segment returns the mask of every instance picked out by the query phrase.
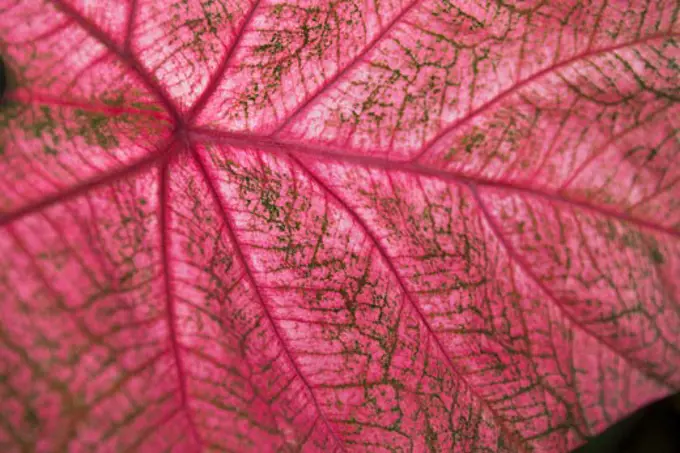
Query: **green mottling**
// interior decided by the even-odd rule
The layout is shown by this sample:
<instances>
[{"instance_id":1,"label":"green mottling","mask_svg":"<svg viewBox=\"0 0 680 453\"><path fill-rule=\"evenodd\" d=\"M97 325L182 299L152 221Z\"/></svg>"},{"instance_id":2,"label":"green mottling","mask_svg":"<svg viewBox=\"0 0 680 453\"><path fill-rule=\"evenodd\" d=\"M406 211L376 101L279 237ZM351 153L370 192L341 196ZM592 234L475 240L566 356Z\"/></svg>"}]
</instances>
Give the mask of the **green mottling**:
<instances>
[{"instance_id":1,"label":"green mottling","mask_svg":"<svg viewBox=\"0 0 680 453\"><path fill-rule=\"evenodd\" d=\"M275 17L280 18L283 11L286 6L285 4L279 3L281 4L277 4L272 8L272 12Z\"/></svg>"},{"instance_id":2,"label":"green mottling","mask_svg":"<svg viewBox=\"0 0 680 453\"><path fill-rule=\"evenodd\" d=\"M649 254L652 261L656 264L663 264L665 261L664 256L658 248L654 246L650 249Z\"/></svg>"},{"instance_id":3,"label":"green mottling","mask_svg":"<svg viewBox=\"0 0 680 453\"><path fill-rule=\"evenodd\" d=\"M667 65L669 69L671 69L675 71L680 71L680 66L675 58L669 58L667 62Z\"/></svg>"},{"instance_id":4,"label":"green mottling","mask_svg":"<svg viewBox=\"0 0 680 453\"><path fill-rule=\"evenodd\" d=\"M125 284L126 282L131 281L136 274L136 270L130 270L120 277L118 283L121 285Z\"/></svg>"},{"instance_id":5,"label":"green mottling","mask_svg":"<svg viewBox=\"0 0 680 453\"><path fill-rule=\"evenodd\" d=\"M438 447L439 443L437 433L433 429L430 422L429 417L425 417L425 426L426 430L425 435L425 440L427 444L428 450L433 453L440 451Z\"/></svg>"},{"instance_id":6,"label":"green mottling","mask_svg":"<svg viewBox=\"0 0 680 453\"><path fill-rule=\"evenodd\" d=\"M105 104L114 107L119 107L123 105L124 105L125 100L123 94L124 93L118 93L116 97L110 98L102 97L101 101Z\"/></svg>"},{"instance_id":7,"label":"green mottling","mask_svg":"<svg viewBox=\"0 0 680 453\"><path fill-rule=\"evenodd\" d=\"M79 136L89 145L95 145L108 149L119 146L118 132L113 125L119 122L128 123L137 126L142 126L146 123L135 123L129 115L124 114L113 117L103 113L78 109L61 111L45 105L34 108L19 104L10 104L5 106L0 114L0 129L15 127L33 138L46 142L43 146L44 155L53 156L58 156L58 147L64 139L69 140Z\"/></svg>"},{"instance_id":8,"label":"green mottling","mask_svg":"<svg viewBox=\"0 0 680 453\"><path fill-rule=\"evenodd\" d=\"M58 144L59 138L56 130L57 124L54 119L52 113L51 108L47 106L40 106L39 109L40 114L39 114L34 122L26 125L24 131L31 133L34 137L39 139L43 137L43 134L50 134L55 144Z\"/></svg>"},{"instance_id":9,"label":"green mottling","mask_svg":"<svg viewBox=\"0 0 680 453\"><path fill-rule=\"evenodd\" d=\"M249 112L253 106L258 108L272 102L276 92L280 90L282 81L294 66L303 66L305 61L316 60L321 61L336 46L343 47L336 30L344 28L348 13L353 23L362 24L361 10L348 0L339 2L327 2L326 7L312 6L304 7L283 3L275 5L270 9L272 17L294 16L298 21L298 29L281 28L263 31L261 44L254 47L254 53L258 58L247 66L258 76L253 79L258 81L260 85L259 89L254 89L255 82L244 89L244 93L238 101L240 113L236 117L248 119ZM299 82L306 85L308 74L301 73ZM349 13L346 7L353 9Z\"/></svg>"},{"instance_id":10,"label":"green mottling","mask_svg":"<svg viewBox=\"0 0 680 453\"><path fill-rule=\"evenodd\" d=\"M44 145L43 148L45 154L51 156L55 156L58 154L58 150L50 146L46 145Z\"/></svg>"},{"instance_id":11,"label":"green mottling","mask_svg":"<svg viewBox=\"0 0 680 453\"><path fill-rule=\"evenodd\" d=\"M636 238L634 233L625 233L622 237L622 241L624 246L628 247L635 248L637 244L637 238Z\"/></svg>"},{"instance_id":12,"label":"green mottling","mask_svg":"<svg viewBox=\"0 0 680 453\"><path fill-rule=\"evenodd\" d=\"M27 405L24 412L23 421L32 428L39 428L41 424L40 420L37 413L33 407Z\"/></svg>"},{"instance_id":13,"label":"green mottling","mask_svg":"<svg viewBox=\"0 0 680 453\"><path fill-rule=\"evenodd\" d=\"M178 11L182 11L182 14L178 13L173 15L173 20L177 23L175 27L188 29L192 35L192 39L185 44L194 51L199 61L208 61L212 55L216 55L220 49L215 44L214 39L210 39L208 35L217 38L224 25L234 17L228 10L224 3L213 0L207 0L199 2L201 10L198 17L192 17L188 19L183 19L188 14L196 14L196 12L190 9L186 0L181 1L170 6Z\"/></svg>"},{"instance_id":14,"label":"green mottling","mask_svg":"<svg viewBox=\"0 0 680 453\"><path fill-rule=\"evenodd\" d=\"M472 132L466 135L462 138L460 143L464 152L468 154L472 154L474 150L484 143L485 139L485 135L476 127L474 127ZM450 160L458 153L458 149L453 147L446 152L445 159Z\"/></svg>"},{"instance_id":15,"label":"green mottling","mask_svg":"<svg viewBox=\"0 0 680 453\"><path fill-rule=\"evenodd\" d=\"M131 106L141 110L145 110L158 112L162 112L163 110L161 107L155 104L151 104L134 101L130 103Z\"/></svg>"},{"instance_id":16,"label":"green mottling","mask_svg":"<svg viewBox=\"0 0 680 453\"><path fill-rule=\"evenodd\" d=\"M617 237L617 231L615 226L614 223L608 220L606 223L607 230L605 233L605 237L610 241L614 241Z\"/></svg>"},{"instance_id":17,"label":"green mottling","mask_svg":"<svg viewBox=\"0 0 680 453\"><path fill-rule=\"evenodd\" d=\"M452 160L453 158L457 153L457 149L453 147L451 147L447 152L444 157L447 160Z\"/></svg>"},{"instance_id":18,"label":"green mottling","mask_svg":"<svg viewBox=\"0 0 680 453\"><path fill-rule=\"evenodd\" d=\"M73 349L68 352L65 363L70 366L76 366L81 360L81 354L80 350L76 349Z\"/></svg>"},{"instance_id":19,"label":"green mottling","mask_svg":"<svg viewBox=\"0 0 680 453\"><path fill-rule=\"evenodd\" d=\"M624 157L627 158L633 157L637 152L642 151L646 148L642 146L636 146L628 150L624 153Z\"/></svg>"},{"instance_id":20,"label":"green mottling","mask_svg":"<svg viewBox=\"0 0 680 453\"><path fill-rule=\"evenodd\" d=\"M463 137L461 143L463 146L466 153L472 154L473 150L483 143L485 139L485 135L483 133L479 132L478 128L474 127L472 133L471 133Z\"/></svg>"},{"instance_id":21,"label":"green mottling","mask_svg":"<svg viewBox=\"0 0 680 453\"><path fill-rule=\"evenodd\" d=\"M364 392L364 404L367 406L373 406L373 409L377 416L383 412L381 408L379 406L377 397L370 392L368 388L366 388ZM383 391L382 390L383 397L385 392Z\"/></svg>"},{"instance_id":22,"label":"green mottling","mask_svg":"<svg viewBox=\"0 0 680 453\"><path fill-rule=\"evenodd\" d=\"M317 239L312 256L308 265L309 269L314 269L315 267L319 267L321 263L318 262L317 257L320 248L323 248L323 239L327 234L328 227L329 223L327 214L326 216L325 214L321 220L321 231L317 238Z\"/></svg>"},{"instance_id":23,"label":"green mottling","mask_svg":"<svg viewBox=\"0 0 680 453\"><path fill-rule=\"evenodd\" d=\"M111 123L112 118L103 114L96 112L91 112L79 109L76 109L74 113L76 120L76 135L83 137L88 145L98 145L105 149L119 146L118 140L112 130ZM128 120L123 115L123 120Z\"/></svg>"},{"instance_id":24,"label":"green mottling","mask_svg":"<svg viewBox=\"0 0 680 453\"><path fill-rule=\"evenodd\" d=\"M34 339L34 344L37 349L41 349L43 348L47 349L51 351L58 351L60 347L60 343L45 337L42 333L38 333Z\"/></svg>"},{"instance_id":25,"label":"green mottling","mask_svg":"<svg viewBox=\"0 0 680 453\"><path fill-rule=\"evenodd\" d=\"M261 192L260 197L260 202L267 212L269 216L267 220L268 223L276 224L279 230L285 230L285 226L280 222L279 218L280 212L278 207L276 203L279 197L279 194L272 190L266 189Z\"/></svg>"},{"instance_id":26,"label":"green mottling","mask_svg":"<svg viewBox=\"0 0 680 453\"><path fill-rule=\"evenodd\" d=\"M649 152L646 157L646 161L648 162L654 159L658 153L658 149L655 147L649 151Z\"/></svg>"},{"instance_id":27,"label":"green mottling","mask_svg":"<svg viewBox=\"0 0 680 453\"><path fill-rule=\"evenodd\" d=\"M280 206L281 184L274 179L269 179L272 175L270 170L265 170L265 175L255 175L243 172L241 166L228 161L218 164L226 171L239 180L239 192L246 205L252 209L251 204L258 204L264 209L255 209L253 215L269 225L269 229L276 229L282 233L275 238L280 245L272 248L285 254L288 261L305 247L301 244L297 243L294 237L294 233L302 228L302 223L294 218L294 212L305 211L308 207L308 203L303 199L298 204L299 194L291 189L287 190L291 198Z\"/></svg>"},{"instance_id":28,"label":"green mottling","mask_svg":"<svg viewBox=\"0 0 680 453\"><path fill-rule=\"evenodd\" d=\"M269 43L258 46L254 49L256 53L267 53L273 55L277 54L284 51L284 46L281 40L281 35L278 33L274 33L270 39Z\"/></svg>"}]
</instances>

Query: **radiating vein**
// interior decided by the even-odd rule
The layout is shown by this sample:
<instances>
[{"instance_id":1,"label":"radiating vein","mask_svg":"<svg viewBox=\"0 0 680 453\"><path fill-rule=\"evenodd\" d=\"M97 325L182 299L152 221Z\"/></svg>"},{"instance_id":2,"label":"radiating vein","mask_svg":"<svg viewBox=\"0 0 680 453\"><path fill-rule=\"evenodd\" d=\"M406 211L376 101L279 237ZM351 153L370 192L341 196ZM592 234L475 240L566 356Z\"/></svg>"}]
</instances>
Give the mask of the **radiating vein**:
<instances>
[{"instance_id":1,"label":"radiating vein","mask_svg":"<svg viewBox=\"0 0 680 453\"><path fill-rule=\"evenodd\" d=\"M245 33L246 28L250 25L255 14L259 6L261 0L255 0L252 4L248 13L244 19L236 34L236 38L227 51L219 65L212 75L204 91L194 104L190 109L186 117L186 123L191 124L194 119L200 114L202 110L217 88L230 64L239 47Z\"/></svg>"},{"instance_id":2,"label":"radiating vein","mask_svg":"<svg viewBox=\"0 0 680 453\"><path fill-rule=\"evenodd\" d=\"M277 154L284 153L292 153L314 159L341 162L368 168L374 168L432 177L448 182L453 181L465 184L473 183L478 186L495 187L511 192L524 193L531 196L593 212L600 215L617 219L644 229L651 230L680 239L680 230L657 224L651 221L616 210L594 204L588 201L569 196L562 192L537 188L525 182L505 181L470 175L459 171L440 170L423 164L401 161L393 161L367 155L350 154L341 149L318 145L312 146L298 142L274 139L269 137L246 134L226 133L206 128L196 128L189 134L196 139L208 143L223 144L246 149L254 146L264 151Z\"/></svg>"},{"instance_id":3,"label":"radiating vein","mask_svg":"<svg viewBox=\"0 0 680 453\"><path fill-rule=\"evenodd\" d=\"M649 378L669 389L674 389L663 377L644 367L636 360L632 359L618 349L607 340L574 317L564 306L562 302L538 277L533 271L530 266L518 253L513 246L509 243L501 232L496 220L492 216L474 184L467 184L468 187L481 211L489 229L499 242L508 255L511 261L515 262L521 270L530 280L536 284L545 295L573 325L580 329L588 335L604 346L617 356L622 358L630 367L639 371Z\"/></svg>"},{"instance_id":4,"label":"radiating vein","mask_svg":"<svg viewBox=\"0 0 680 453\"><path fill-rule=\"evenodd\" d=\"M171 120L165 112L122 106L121 107L102 104L97 105L78 99L65 99L54 96L48 93L27 92L23 91L21 92L10 92L4 97L5 102L16 102L25 105L29 105L36 106L45 104L46 105L78 109L84 111L96 113L113 117L121 115L128 115L141 116L171 123Z\"/></svg>"},{"instance_id":5,"label":"radiating vein","mask_svg":"<svg viewBox=\"0 0 680 453\"><path fill-rule=\"evenodd\" d=\"M411 0L409 4L386 26L364 47L362 51L349 61L343 68L338 71L323 84L318 87L316 91L309 96L291 112L288 116L270 135L277 136L282 131L303 111L315 100L319 98L325 92L333 86L346 74L359 63L360 63L367 54L377 46L402 19L411 10L419 3L419 0Z\"/></svg>"},{"instance_id":6,"label":"radiating vein","mask_svg":"<svg viewBox=\"0 0 680 453\"><path fill-rule=\"evenodd\" d=\"M311 385L300 369L295 359L292 354L291 350L260 291L259 286L247 261L241 244L236 235L232 220L221 197L209 172L200 154L193 148L191 148L192 156L216 203L220 210L220 214L224 221L227 232L238 259L244 267L244 270L253 288L256 300L262 309L265 316L269 322L276 337L293 369L307 390L319 415L323 420L330 434L341 451L346 451L342 441L338 437L330 422L322 410Z\"/></svg>"},{"instance_id":7,"label":"radiating vein","mask_svg":"<svg viewBox=\"0 0 680 453\"><path fill-rule=\"evenodd\" d=\"M396 280L402 292L430 336L445 359L448 366L463 385L468 388L470 392L492 415L499 428L513 445L517 452L524 452L528 450L525 442L521 441L515 433L507 427L507 423L477 392L470 384L465 377L457 368L453 362L448 351L443 346L419 305L407 287L382 243L377 239L364 220L337 194L297 157L290 155L291 159L319 187L331 196L362 230L373 244L392 275Z\"/></svg>"},{"instance_id":8,"label":"radiating vein","mask_svg":"<svg viewBox=\"0 0 680 453\"><path fill-rule=\"evenodd\" d=\"M168 331L170 343L178 378L181 401L181 405L187 419L191 433L199 447L199 451L202 450L203 441L199 434L194 420L194 416L189 403L186 374L178 338L176 308L170 275L170 250L168 226L169 207L168 188L168 162L164 161L159 174L159 203L160 207L159 220L161 240L161 248L166 308Z\"/></svg>"},{"instance_id":9,"label":"radiating vein","mask_svg":"<svg viewBox=\"0 0 680 453\"><path fill-rule=\"evenodd\" d=\"M441 141L448 135L457 130L481 114L487 111L500 102L518 91L522 88L549 74L557 71L576 62L604 54L612 53L625 48L647 43L651 41L679 37L680 33L665 33L646 36L645 38L626 42L597 49L592 49L556 63L537 72L522 80L496 95L491 99L443 129L433 138L423 145L422 149L409 160L409 162L416 163L432 148Z\"/></svg>"},{"instance_id":10,"label":"radiating vein","mask_svg":"<svg viewBox=\"0 0 680 453\"><path fill-rule=\"evenodd\" d=\"M157 150L135 161L128 165L107 173L102 174L88 180L75 185L67 189L29 203L16 209L4 212L0 212L0 228L26 216L33 214L56 204L66 202L86 194L95 189L100 187L109 185L137 174L141 173L168 158L174 145L174 138L168 141Z\"/></svg>"},{"instance_id":11,"label":"radiating vein","mask_svg":"<svg viewBox=\"0 0 680 453\"><path fill-rule=\"evenodd\" d=\"M131 0L128 9L128 14L126 24L126 28L124 42L123 46L122 53L127 54L131 54L131 43L133 32L134 34L135 17L137 13L138 4L138 0Z\"/></svg>"},{"instance_id":12,"label":"radiating vein","mask_svg":"<svg viewBox=\"0 0 680 453\"><path fill-rule=\"evenodd\" d=\"M153 75L147 72L132 54L125 51L125 49L120 49L113 40L109 38L103 30L98 26L85 17L78 11L63 0L50 0L55 6L59 10L105 47L136 73L144 85L149 89L150 93L156 97L170 115L176 122L180 123L180 116L177 108L174 103L166 92L156 81Z\"/></svg>"}]
</instances>

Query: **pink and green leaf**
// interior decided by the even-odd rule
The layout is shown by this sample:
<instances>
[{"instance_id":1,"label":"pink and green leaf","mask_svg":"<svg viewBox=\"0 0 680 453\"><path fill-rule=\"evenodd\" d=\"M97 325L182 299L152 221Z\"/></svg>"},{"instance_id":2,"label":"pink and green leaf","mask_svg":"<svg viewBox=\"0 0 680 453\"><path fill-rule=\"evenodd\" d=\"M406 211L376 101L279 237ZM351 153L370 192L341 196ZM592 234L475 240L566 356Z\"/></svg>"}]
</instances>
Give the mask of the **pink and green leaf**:
<instances>
[{"instance_id":1,"label":"pink and green leaf","mask_svg":"<svg viewBox=\"0 0 680 453\"><path fill-rule=\"evenodd\" d=\"M0 450L14 452L219 452L568 452L640 407L680 389L680 3L676 1L491 1L407 0L267 1L203 0L153 1L11 0L0 2L0 49L10 82L0 105L0 387Z\"/></svg>"}]
</instances>

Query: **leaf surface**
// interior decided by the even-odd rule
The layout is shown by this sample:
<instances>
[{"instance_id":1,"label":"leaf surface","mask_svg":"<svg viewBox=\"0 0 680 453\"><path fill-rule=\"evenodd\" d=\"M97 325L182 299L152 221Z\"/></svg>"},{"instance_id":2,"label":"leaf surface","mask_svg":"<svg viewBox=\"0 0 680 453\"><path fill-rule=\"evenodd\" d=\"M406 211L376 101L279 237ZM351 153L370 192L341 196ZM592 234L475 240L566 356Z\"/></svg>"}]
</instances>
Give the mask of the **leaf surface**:
<instances>
[{"instance_id":1,"label":"leaf surface","mask_svg":"<svg viewBox=\"0 0 680 453\"><path fill-rule=\"evenodd\" d=\"M0 47L10 83L0 106L0 345L0 447L3 451L344 452L567 452L635 410L680 388L680 67L678 1L479 1L419 0L255 1L207 0L151 1L9 0L0 3Z\"/></svg>"}]
</instances>

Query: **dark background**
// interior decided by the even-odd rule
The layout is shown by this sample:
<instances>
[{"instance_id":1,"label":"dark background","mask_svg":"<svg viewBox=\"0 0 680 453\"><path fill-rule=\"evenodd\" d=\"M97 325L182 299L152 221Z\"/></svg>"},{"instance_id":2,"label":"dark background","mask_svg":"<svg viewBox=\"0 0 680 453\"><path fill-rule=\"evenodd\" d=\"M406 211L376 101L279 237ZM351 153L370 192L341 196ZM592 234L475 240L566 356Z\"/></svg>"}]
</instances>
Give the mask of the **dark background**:
<instances>
[{"instance_id":1,"label":"dark background","mask_svg":"<svg viewBox=\"0 0 680 453\"><path fill-rule=\"evenodd\" d=\"M614 425L600 435L593 438L585 445L573 451L573 453L680 453L680 392L642 408L625 419Z\"/></svg>"}]
</instances>

